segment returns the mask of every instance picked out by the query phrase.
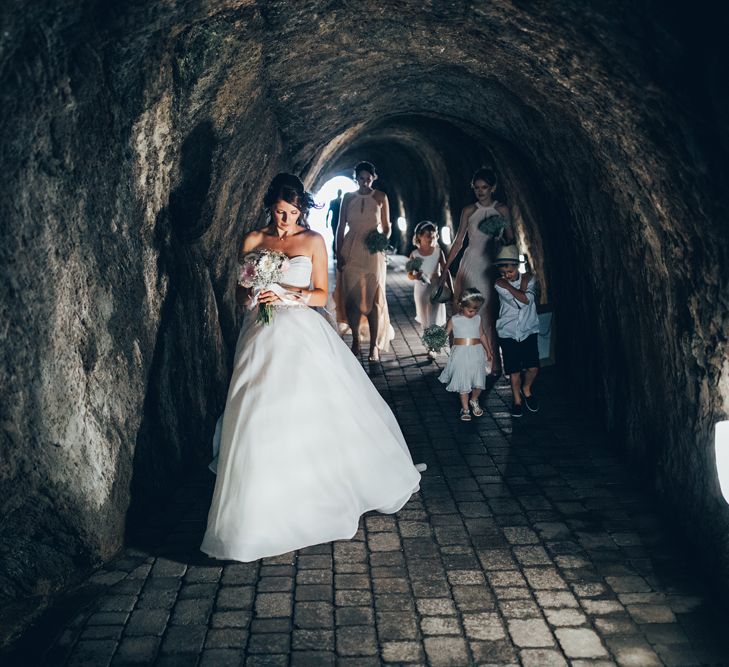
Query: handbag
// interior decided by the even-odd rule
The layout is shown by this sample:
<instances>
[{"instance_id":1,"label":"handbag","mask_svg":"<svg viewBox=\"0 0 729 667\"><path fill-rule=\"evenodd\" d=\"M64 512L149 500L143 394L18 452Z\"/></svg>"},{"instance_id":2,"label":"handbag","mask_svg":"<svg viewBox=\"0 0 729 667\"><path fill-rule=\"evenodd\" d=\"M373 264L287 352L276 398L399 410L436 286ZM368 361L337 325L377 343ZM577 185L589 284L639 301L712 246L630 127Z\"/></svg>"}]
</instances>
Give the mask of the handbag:
<instances>
[{"instance_id":1,"label":"handbag","mask_svg":"<svg viewBox=\"0 0 729 667\"><path fill-rule=\"evenodd\" d=\"M452 300L453 296L453 293L446 281L442 284L434 284L430 292L429 298L431 303L446 303Z\"/></svg>"}]
</instances>

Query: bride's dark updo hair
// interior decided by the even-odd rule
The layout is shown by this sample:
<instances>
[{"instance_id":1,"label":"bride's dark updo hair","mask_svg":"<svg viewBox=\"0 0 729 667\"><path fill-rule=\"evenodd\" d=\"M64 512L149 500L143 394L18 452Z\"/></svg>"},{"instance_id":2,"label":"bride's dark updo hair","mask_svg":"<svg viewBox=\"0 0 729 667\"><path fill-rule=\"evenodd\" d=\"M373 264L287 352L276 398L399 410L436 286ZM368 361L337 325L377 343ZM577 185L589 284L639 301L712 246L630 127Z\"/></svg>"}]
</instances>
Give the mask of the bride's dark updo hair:
<instances>
[{"instance_id":1,"label":"bride's dark updo hair","mask_svg":"<svg viewBox=\"0 0 729 667\"><path fill-rule=\"evenodd\" d=\"M285 201L299 209L301 214L297 222L300 226L310 229L309 225L307 221L308 213L311 208L320 208L321 206L317 205L311 193L305 190L303 183L296 175L288 173L280 173L275 176L265 194L263 201L267 214L270 220L270 207L278 201Z\"/></svg>"}]
</instances>

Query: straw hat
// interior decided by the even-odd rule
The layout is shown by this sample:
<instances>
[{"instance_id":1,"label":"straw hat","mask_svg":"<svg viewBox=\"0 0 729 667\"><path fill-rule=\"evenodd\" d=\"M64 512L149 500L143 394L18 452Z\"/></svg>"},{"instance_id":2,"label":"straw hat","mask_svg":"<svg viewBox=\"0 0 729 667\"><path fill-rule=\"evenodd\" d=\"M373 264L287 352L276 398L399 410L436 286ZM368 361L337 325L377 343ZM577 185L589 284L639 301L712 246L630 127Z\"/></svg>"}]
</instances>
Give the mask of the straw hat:
<instances>
[{"instance_id":1,"label":"straw hat","mask_svg":"<svg viewBox=\"0 0 729 667\"><path fill-rule=\"evenodd\" d=\"M519 253L518 248L514 245L508 245L503 247L498 253L495 261L495 265L516 264L520 263Z\"/></svg>"}]
</instances>

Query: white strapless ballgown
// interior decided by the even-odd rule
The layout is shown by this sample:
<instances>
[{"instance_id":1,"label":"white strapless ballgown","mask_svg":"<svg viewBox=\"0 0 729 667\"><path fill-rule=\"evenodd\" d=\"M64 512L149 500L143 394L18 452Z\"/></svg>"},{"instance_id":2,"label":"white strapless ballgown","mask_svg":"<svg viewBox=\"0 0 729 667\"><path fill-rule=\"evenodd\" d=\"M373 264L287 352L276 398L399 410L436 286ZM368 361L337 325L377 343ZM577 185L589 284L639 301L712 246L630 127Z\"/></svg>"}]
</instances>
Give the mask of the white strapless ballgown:
<instances>
[{"instance_id":1,"label":"white strapless ballgown","mask_svg":"<svg viewBox=\"0 0 729 667\"><path fill-rule=\"evenodd\" d=\"M360 515L372 509L391 514L401 508L418 488L420 478L395 417L347 346L322 316L306 306L276 307L272 325L256 325L253 316L247 317L237 341L233 373L222 422L215 489L201 550L215 558L251 561L338 539L350 538L357 532ZM285 283L300 287L309 286L312 266L309 257L293 257Z\"/></svg>"}]
</instances>

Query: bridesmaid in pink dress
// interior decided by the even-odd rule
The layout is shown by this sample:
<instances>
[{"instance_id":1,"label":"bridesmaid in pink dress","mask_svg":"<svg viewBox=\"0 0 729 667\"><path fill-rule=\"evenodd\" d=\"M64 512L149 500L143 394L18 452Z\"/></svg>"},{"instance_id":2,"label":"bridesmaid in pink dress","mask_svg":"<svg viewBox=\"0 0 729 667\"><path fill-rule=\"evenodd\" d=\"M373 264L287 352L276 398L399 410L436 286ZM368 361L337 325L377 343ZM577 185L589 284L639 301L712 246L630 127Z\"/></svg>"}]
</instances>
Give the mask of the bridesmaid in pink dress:
<instances>
[{"instance_id":1,"label":"bridesmaid in pink dress","mask_svg":"<svg viewBox=\"0 0 729 667\"><path fill-rule=\"evenodd\" d=\"M460 252L467 236L469 242L459 266L454 285L454 298L456 302L460 294L466 288L477 288L485 298L480 314L493 349L498 349L496 340L494 319L492 313L493 280L491 275L494 252L494 236L482 232L477 226L483 219L495 215L500 215L507 221L507 225L501 235L502 240L512 242L514 238L509 209L505 204L497 202L492 198L497 186L497 180L493 170L481 168L474 173L471 184L477 202L462 209L457 233L446 262L446 272ZM501 372L500 359L495 354L491 373L498 376Z\"/></svg>"},{"instance_id":2,"label":"bridesmaid in pink dress","mask_svg":"<svg viewBox=\"0 0 729 667\"><path fill-rule=\"evenodd\" d=\"M365 244L365 236L375 228L389 238L391 229L387 196L383 192L373 189L372 184L376 179L375 166L368 162L362 162L355 166L355 178L360 187L356 192L345 194L341 204L336 238L337 280L334 296L338 322L349 326L352 332L352 352L359 356L361 331L365 322L369 327L369 361L379 361L380 351L387 351L394 334L390 321L386 298L386 262L384 253L371 254Z\"/></svg>"}]
</instances>

